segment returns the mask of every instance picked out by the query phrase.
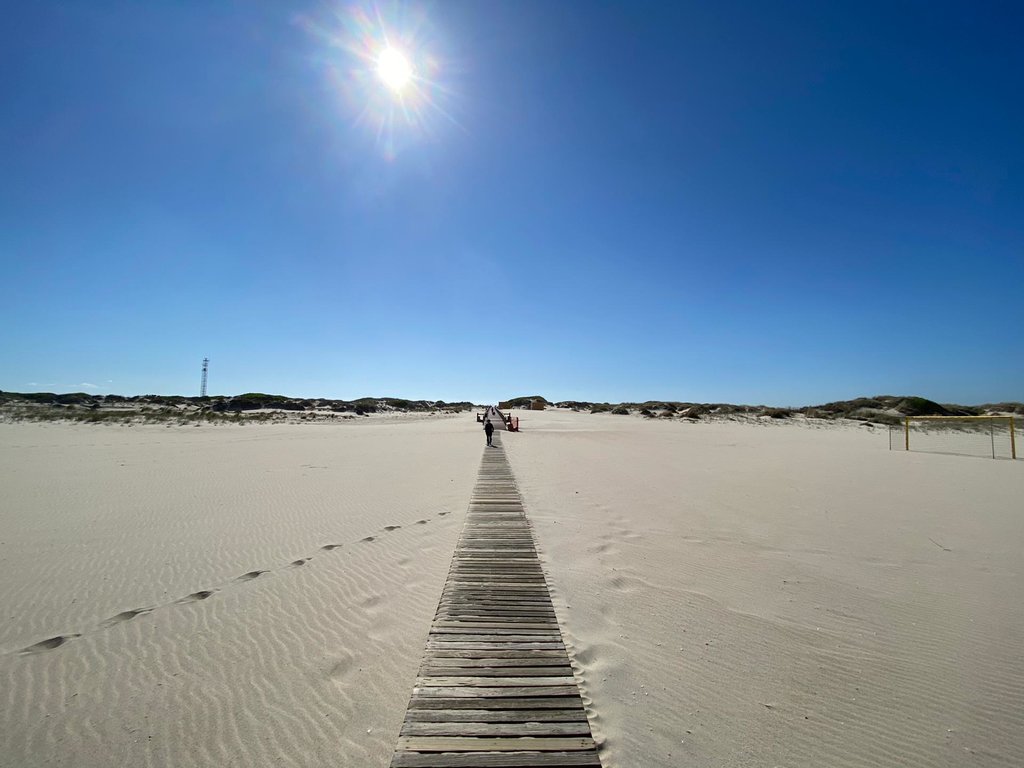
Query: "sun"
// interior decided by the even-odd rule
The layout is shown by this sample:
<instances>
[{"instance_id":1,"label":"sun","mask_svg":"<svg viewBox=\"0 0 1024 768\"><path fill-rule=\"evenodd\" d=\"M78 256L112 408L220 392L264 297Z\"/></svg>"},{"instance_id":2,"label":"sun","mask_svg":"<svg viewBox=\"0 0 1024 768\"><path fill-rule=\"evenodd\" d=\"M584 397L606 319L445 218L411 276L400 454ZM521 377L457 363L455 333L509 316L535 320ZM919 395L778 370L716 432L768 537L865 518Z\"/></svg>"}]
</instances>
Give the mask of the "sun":
<instances>
[{"instance_id":1,"label":"sun","mask_svg":"<svg viewBox=\"0 0 1024 768\"><path fill-rule=\"evenodd\" d=\"M413 73L412 68L407 58L399 50L389 47L383 50L377 60L377 73L386 86L395 92L400 94L412 79Z\"/></svg>"}]
</instances>

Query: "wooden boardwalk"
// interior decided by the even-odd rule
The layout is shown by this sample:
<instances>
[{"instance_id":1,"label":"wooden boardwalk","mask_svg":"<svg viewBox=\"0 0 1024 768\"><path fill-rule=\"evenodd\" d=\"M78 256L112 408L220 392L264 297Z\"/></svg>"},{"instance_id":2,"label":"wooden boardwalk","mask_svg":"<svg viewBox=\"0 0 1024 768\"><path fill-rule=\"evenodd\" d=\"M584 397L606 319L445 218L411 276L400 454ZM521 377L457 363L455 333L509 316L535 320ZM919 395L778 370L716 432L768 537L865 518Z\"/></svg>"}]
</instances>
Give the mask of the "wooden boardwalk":
<instances>
[{"instance_id":1,"label":"wooden boardwalk","mask_svg":"<svg viewBox=\"0 0 1024 768\"><path fill-rule=\"evenodd\" d=\"M525 512L498 435L494 434L495 447L486 448L467 517L427 642L426 651L391 764L392 768L430 767L434 768L600 766L600 761L559 628Z\"/></svg>"}]
</instances>

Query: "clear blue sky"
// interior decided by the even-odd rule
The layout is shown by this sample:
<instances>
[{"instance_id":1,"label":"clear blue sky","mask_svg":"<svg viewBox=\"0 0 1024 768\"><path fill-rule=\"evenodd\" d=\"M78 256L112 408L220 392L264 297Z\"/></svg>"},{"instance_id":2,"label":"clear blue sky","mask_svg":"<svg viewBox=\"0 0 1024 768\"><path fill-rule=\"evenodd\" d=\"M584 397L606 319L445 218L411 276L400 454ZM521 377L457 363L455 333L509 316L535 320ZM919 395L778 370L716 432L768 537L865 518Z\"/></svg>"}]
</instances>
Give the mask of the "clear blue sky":
<instances>
[{"instance_id":1,"label":"clear blue sky","mask_svg":"<svg viewBox=\"0 0 1024 768\"><path fill-rule=\"evenodd\" d=\"M0 389L197 394L202 357L211 357L210 391L345 397L372 395L483 401L536 392L553 399L722 401L798 405L872 394L919 394L950 403L1024 398L1024 4L924 2L499 3L477 0L411 5L314 2L81 2L8 3L0 38ZM410 59L415 80L400 93L388 89L374 67L386 39Z\"/></svg>"}]
</instances>

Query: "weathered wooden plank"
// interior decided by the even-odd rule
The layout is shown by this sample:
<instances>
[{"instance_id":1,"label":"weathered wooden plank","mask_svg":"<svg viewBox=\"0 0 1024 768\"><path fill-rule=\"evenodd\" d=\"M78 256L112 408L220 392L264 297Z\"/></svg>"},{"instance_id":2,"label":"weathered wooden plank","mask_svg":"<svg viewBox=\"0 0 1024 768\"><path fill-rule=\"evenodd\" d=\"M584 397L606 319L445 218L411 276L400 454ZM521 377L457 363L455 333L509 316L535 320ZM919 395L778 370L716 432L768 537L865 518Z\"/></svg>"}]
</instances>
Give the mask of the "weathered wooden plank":
<instances>
[{"instance_id":1,"label":"weathered wooden plank","mask_svg":"<svg viewBox=\"0 0 1024 768\"><path fill-rule=\"evenodd\" d=\"M508 628L508 622L496 622L487 620L483 621L454 621L444 620L434 622L434 629L456 629L471 628L475 630L491 628L502 629ZM523 629L538 629L547 630L551 626L551 622L528 622L520 622L516 625Z\"/></svg>"},{"instance_id":2,"label":"weathered wooden plank","mask_svg":"<svg viewBox=\"0 0 1024 768\"><path fill-rule=\"evenodd\" d=\"M573 675L565 676L484 677L478 676L454 676L444 677L422 676L417 679L417 686L445 687L452 686L490 687L570 686L576 684Z\"/></svg>"},{"instance_id":3,"label":"weathered wooden plank","mask_svg":"<svg viewBox=\"0 0 1024 768\"><path fill-rule=\"evenodd\" d=\"M504 578L511 580L522 580L547 583L544 574L534 568L518 567L514 566L508 567L502 567L489 563L476 563L471 565L450 570L449 578L455 581L462 580L469 580L482 577L489 579Z\"/></svg>"},{"instance_id":4,"label":"weathered wooden plank","mask_svg":"<svg viewBox=\"0 0 1024 768\"><path fill-rule=\"evenodd\" d=\"M474 608L482 610L499 611L509 611L522 610L534 612L554 613L554 608L550 602L546 602L543 595L525 595L492 593L481 595L451 590L438 605L438 609L455 609Z\"/></svg>"},{"instance_id":5,"label":"weathered wooden plank","mask_svg":"<svg viewBox=\"0 0 1024 768\"><path fill-rule=\"evenodd\" d=\"M583 721L559 722L478 723L471 721L456 721L454 722L405 722L401 729L400 736L464 736L487 737L510 736L520 737L531 736L553 737L564 736L590 736L589 722Z\"/></svg>"},{"instance_id":6,"label":"weathered wooden plank","mask_svg":"<svg viewBox=\"0 0 1024 768\"><path fill-rule=\"evenodd\" d=\"M424 658L447 658L451 657L464 658L568 658L564 648L499 648L488 647L479 649L453 648L428 648Z\"/></svg>"},{"instance_id":7,"label":"weathered wooden plank","mask_svg":"<svg viewBox=\"0 0 1024 768\"><path fill-rule=\"evenodd\" d=\"M438 697L445 697L464 698L469 697L490 698L513 697L566 697L579 695L574 679L572 684L545 686L531 686L509 687L500 686L486 687L456 685L448 686L420 686L418 680L413 695L423 698Z\"/></svg>"},{"instance_id":8,"label":"weathered wooden plank","mask_svg":"<svg viewBox=\"0 0 1024 768\"><path fill-rule=\"evenodd\" d=\"M479 723L494 722L578 722L587 720L586 712L582 709L520 710L457 709L447 710L421 710L409 709L406 715L406 722L475 722Z\"/></svg>"},{"instance_id":9,"label":"weathered wooden plank","mask_svg":"<svg viewBox=\"0 0 1024 768\"><path fill-rule=\"evenodd\" d=\"M451 607L479 607L486 608L491 607L495 610L515 610L519 608L526 610L553 610L548 606L536 601L542 599L539 594L506 590L496 590L492 592L476 593L465 595L454 595L453 598L458 602L451 602L445 605L439 605L439 609Z\"/></svg>"},{"instance_id":10,"label":"weathered wooden plank","mask_svg":"<svg viewBox=\"0 0 1024 768\"><path fill-rule=\"evenodd\" d=\"M514 604L502 605L488 605L478 600L449 603L438 606L438 611L448 610L463 611L469 610L492 611L498 611L515 616L517 611L525 611L531 613L548 612L552 610L542 605L518 605ZM435 628L439 622L444 622L439 626L443 628L455 623L486 624L484 623L503 624L508 623L508 619L499 618L463 619L446 619L435 616ZM545 628L555 622L556 617L550 616L533 619L529 618L523 619L522 623L532 623L543 624Z\"/></svg>"},{"instance_id":11,"label":"weathered wooden plank","mask_svg":"<svg viewBox=\"0 0 1024 768\"><path fill-rule=\"evenodd\" d=\"M563 668L570 667L567 657L535 658L522 656L511 658L461 658L447 658L430 655L424 658L424 665L443 667L485 668L495 670L502 668L528 667L533 668Z\"/></svg>"},{"instance_id":12,"label":"weathered wooden plank","mask_svg":"<svg viewBox=\"0 0 1024 768\"><path fill-rule=\"evenodd\" d=\"M475 751L575 751L597 749L593 739L589 737L558 737L554 738L532 737L489 738L463 737L400 736L398 742L399 749L422 752Z\"/></svg>"},{"instance_id":13,"label":"weathered wooden plank","mask_svg":"<svg viewBox=\"0 0 1024 768\"><path fill-rule=\"evenodd\" d=\"M557 615L550 615L551 611L540 606L530 606L502 605L486 606L476 602L464 602L440 606L434 620L469 621L487 621L500 622L504 621L549 622L557 624ZM454 618L450 619L444 618L447 613L472 617L467 619ZM477 615L481 617L477 619L471 618Z\"/></svg>"},{"instance_id":14,"label":"weathered wooden plank","mask_svg":"<svg viewBox=\"0 0 1024 768\"><path fill-rule=\"evenodd\" d=\"M546 594L546 588L529 585L517 585L495 581L491 582L470 582L454 583L446 597L448 598L478 602L493 600L523 600L525 605L530 605L525 601L542 601ZM543 607L547 608L546 602Z\"/></svg>"},{"instance_id":15,"label":"weathered wooden plank","mask_svg":"<svg viewBox=\"0 0 1024 768\"><path fill-rule=\"evenodd\" d=\"M558 677L563 678L572 677L572 668L568 666L554 667L549 666L497 667L470 667L425 665L420 668L421 679L427 677L435 678L440 677L482 677L491 678L511 676L516 677Z\"/></svg>"},{"instance_id":16,"label":"weathered wooden plank","mask_svg":"<svg viewBox=\"0 0 1024 768\"><path fill-rule=\"evenodd\" d=\"M450 590L443 600L439 604L439 609L473 607L485 610L506 611L519 609L532 611L555 612L552 604L545 599L543 595L513 595L491 593L484 595L478 595L468 592Z\"/></svg>"},{"instance_id":17,"label":"weathered wooden plank","mask_svg":"<svg viewBox=\"0 0 1024 768\"><path fill-rule=\"evenodd\" d=\"M507 582L528 582L534 584L543 584L547 586L544 575L531 568L460 568L451 572L451 578L455 581L470 581L479 579L496 580Z\"/></svg>"},{"instance_id":18,"label":"weathered wooden plank","mask_svg":"<svg viewBox=\"0 0 1024 768\"><path fill-rule=\"evenodd\" d=\"M567 768L579 766L601 766L596 753L580 752L458 753L432 753L400 752L395 754L391 764L392 768Z\"/></svg>"},{"instance_id":19,"label":"weathered wooden plank","mask_svg":"<svg viewBox=\"0 0 1024 768\"><path fill-rule=\"evenodd\" d=\"M440 639L454 639L453 636L463 636L471 638L500 639L509 640L514 636L535 640L554 639L561 639L561 634L558 627L544 629L522 628L513 623L508 627L501 628L485 627L475 629L468 627L464 628L446 627L435 629L432 635Z\"/></svg>"},{"instance_id":20,"label":"weathered wooden plank","mask_svg":"<svg viewBox=\"0 0 1024 768\"><path fill-rule=\"evenodd\" d=\"M445 598L476 598L493 596L497 598L519 596L525 599L544 600L550 600L548 588L545 584L538 582L518 582L514 580L507 580L499 576L489 576L485 574L478 574L470 575L458 574L450 577L448 590L445 594Z\"/></svg>"},{"instance_id":21,"label":"weathered wooden plank","mask_svg":"<svg viewBox=\"0 0 1024 768\"><path fill-rule=\"evenodd\" d=\"M418 697L414 695L410 701L409 710L435 710L480 709L507 711L526 711L574 709L583 709L582 699L578 694L574 696L533 698L529 697L491 698L450 697Z\"/></svg>"},{"instance_id":22,"label":"weathered wooden plank","mask_svg":"<svg viewBox=\"0 0 1024 768\"><path fill-rule=\"evenodd\" d=\"M465 567L450 569L449 577L470 577L483 576L490 578L505 576L515 579L541 581L546 581L543 572L531 567L511 565L500 566L489 561L485 562L481 558L480 562L467 562Z\"/></svg>"},{"instance_id":23,"label":"weathered wooden plank","mask_svg":"<svg viewBox=\"0 0 1024 768\"><path fill-rule=\"evenodd\" d=\"M495 614L500 615L535 614L546 615L553 619L557 617L553 609L540 603L533 604L524 602L519 603L507 600L482 601L478 600L449 600L438 605L438 612L449 611L454 612L477 611L485 615Z\"/></svg>"},{"instance_id":24,"label":"weathered wooden plank","mask_svg":"<svg viewBox=\"0 0 1024 768\"><path fill-rule=\"evenodd\" d=\"M504 623L510 626L514 626L518 623L545 623L553 629L560 629L556 616L548 616L540 613L524 612L515 612L493 613L471 609L456 609L451 611L447 610L437 613L434 620L455 621L487 621L495 623Z\"/></svg>"},{"instance_id":25,"label":"weathered wooden plank","mask_svg":"<svg viewBox=\"0 0 1024 768\"><path fill-rule=\"evenodd\" d=\"M509 609L504 613L479 615L475 613L462 613L467 610L476 610L471 608L463 609L454 609L451 615L446 611L435 615L435 621L455 621L468 623L479 622L483 623L487 622L506 625L504 628L513 627L518 624L545 624L543 628L529 628L530 631L550 631L561 630L556 617L546 616L527 611L517 613L515 609ZM449 626L442 629L459 631L456 627ZM502 627L494 627L482 629L502 629Z\"/></svg>"},{"instance_id":26,"label":"weathered wooden plank","mask_svg":"<svg viewBox=\"0 0 1024 768\"><path fill-rule=\"evenodd\" d=\"M432 639L428 639L427 648L434 650L452 650L456 649L469 650L508 650L525 649L548 650L566 650L562 642L496 642L474 641L444 641Z\"/></svg>"},{"instance_id":27,"label":"weathered wooden plank","mask_svg":"<svg viewBox=\"0 0 1024 768\"><path fill-rule=\"evenodd\" d=\"M482 631L478 633L463 632L455 630L435 633L428 636L432 642L506 642L547 643L556 642L561 643L561 634L557 632L546 632L539 630L531 630L520 632L493 630Z\"/></svg>"},{"instance_id":28,"label":"weathered wooden plank","mask_svg":"<svg viewBox=\"0 0 1024 768\"><path fill-rule=\"evenodd\" d=\"M457 610L440 612L435 616L435 620L458 621L490 621L496 623L504 623L511 627L519 623L548 623L552 630L561 628L556 617L542 614L525 612L525 613L510 612L502 613L489 613L481 611L464 612L461 608Z\"/></svg>"},{"instance_id":29,"label":"weathered wooden plank","mask_svg":"<svg viewBox=\"0 0 1024 768\"><path fill-rule=\"evenodd\" d=\"M498 632L486 634L474 634L455 632L433 634L429 636L431 642L480 643L561 643L560 633L542 633L536 630L531 633L515 634L502 633Z\"/></svg>"}]
</instances>

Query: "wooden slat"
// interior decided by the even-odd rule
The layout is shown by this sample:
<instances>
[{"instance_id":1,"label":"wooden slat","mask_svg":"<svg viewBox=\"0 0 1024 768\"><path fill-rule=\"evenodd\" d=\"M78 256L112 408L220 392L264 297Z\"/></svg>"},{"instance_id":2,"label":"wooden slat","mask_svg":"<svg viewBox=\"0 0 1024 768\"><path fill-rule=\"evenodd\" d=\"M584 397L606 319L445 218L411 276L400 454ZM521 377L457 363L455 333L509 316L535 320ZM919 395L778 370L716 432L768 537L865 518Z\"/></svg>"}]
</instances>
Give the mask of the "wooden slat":
<instances>
[{"instance_id":1,"label":"wooden slat","mask_svg":"<svg viewBox=\"0 0 1024 768\"><path fill-rule=\"evenodd\" d=\"M424 663L420 670L421 677L459 677L463 676L492 677L504 677L508 675L519 677L529 676L536 677L572 677L572 669L568 666L535 666L511 667L502 665L487 667L437 666L432 663Z\"/></svg>"},{"instance_id":2,"label":"wooden slat","mask_svg":"<svg viewBox=\"0 0 1024 768\"><path fill-rule=\"evenodd\" d=\"M501 697L530 697L569 696L578 695L578 690L575 683L563 685L541 686L493 686L489 687L477 686L469 686L456 684L451 686L422 686L418 684L414 689L414 695L421 698L440 697L469 697L478 698Z\"/></svg>"},{"instance_id":3,"label":"wooden slat","mask_svg":"<svg viewBox=\"0 0 1024 768\"><path fill-rule=\"evenodd\" d=\"M574 697L542 698L485 698L455 697L420 698L414 696L410 701L410 711L415 709L430 710L467 709L529 710L558 709L576 708L583 709L582 699L578 695Z\"/></svg>"},{"instance_id":4,"label":"wooden slat","mask_svg":"<svg viewBox=\"0 0 1024 768\"><path fill-rule=\"evenodd\" d=\"M422 752L481 751L575 751L597 749L593 739L589 737L554 737L550 738L538 737L483 738L471 737L422 737L418 736L408 737L399 736L397 749Z\"/></svg>"},{"instance_id":5,"label":"wooden slat","mask_svg":"<svg viewBox=\"0 0 1024 768\"><path fill-rule=\"evenodd\" d=\"M574 752L464 753L430 753L396 752L392 762L392 768L548 768L566 768L578 766L601 766L596 752Z\"/></svg>"},{"instance_id":6,"label":"wooden slat","mask_svg":"<svg viewBox=\"0 0 1024 768\"><path fill-rule=\"evenodd\" d=\"M401 729L401 736L445 736L504 737L508 736L521 737L530 736L547 737L570 736L590 736L589 724L585 721L563 722L522 722L500 723L482 723L471 721L452 721L450 722L406 722Z\"/></svg>"},{"instance_id":7,"label":"wooden slat","mask_svg":"<svg viewBox=\"0 0 1024 768\"><path fill-rule=\"evenodd\" d=\"M552 667L564 667L569 668L564 659L557 658L529 657L499 658L495 657L485 658L465 658L428 656L424 660L424 664L446 667L482 668L517 667L535 667L539 668Z\"/></svg>"},{"instance_id":8,"label":"wooden slat","mask_svg":"<svg viewBox=\"0 0 1024 768\"><path fill-rule=\"evenodd\" d=\"M520 710L481 710L465 709L461 710L408 710L405 722L473 722L477 723L496 722L586 722L587 718L584 709Z\"/></svg>"},{"instance_id":9,"label":"wooden slat","mask_svg":"<svg viewBox=\"0 0 1024 768\"><path fill-rule=\"evenodd\" d=\"M426 657L437 658L453 657L464 658L557 658L561 659L568 658L563 650L537 649L524 649L512 650L487 648L476 651L470 651L447 649L436 649L425 653Z\"/></svg>"},{"instance_id":10,"label":"wooden slat","mask_svg":"<svg viewBox=\"0 0 1024 768\"><path fill-rule=\"evenodd\" d=\"M556 766L600 766L600 762L523 506L497 434L494 448L486 448L477 483L426 645L424 656L391 764L393 768L460 768Z\"/></svg>"},{"instance_id":11,"label":"wooden slat","mask_svg":"<svg viewBox=\"0 0 1024 768\"><path fill-rule=\"evenodd\" d=\"M503 676L499 678L472 676L446 677L420 676L417 680L417 687L481 686L514 687L539 686L547 687L554 686L570 686L575 685L575 680L572 675L565 677L507 677Z\"/></svg>"},{"instance_id":12,"label":"wooden slat","mask_svg":"<svg viewBox=\"0 0 1024 768\"><path fill-rule=\"evenodd\" d=\"M508 630L508 622L442 622L434 621L434 631L452 630L470 630L477 632L484 630ZM551 622L540 623L536 622L517 622L512 624L516 630L516 634L526 630L548 630L551 626Z\"/></svg>"}]
</instances>

